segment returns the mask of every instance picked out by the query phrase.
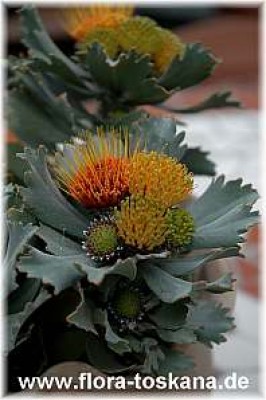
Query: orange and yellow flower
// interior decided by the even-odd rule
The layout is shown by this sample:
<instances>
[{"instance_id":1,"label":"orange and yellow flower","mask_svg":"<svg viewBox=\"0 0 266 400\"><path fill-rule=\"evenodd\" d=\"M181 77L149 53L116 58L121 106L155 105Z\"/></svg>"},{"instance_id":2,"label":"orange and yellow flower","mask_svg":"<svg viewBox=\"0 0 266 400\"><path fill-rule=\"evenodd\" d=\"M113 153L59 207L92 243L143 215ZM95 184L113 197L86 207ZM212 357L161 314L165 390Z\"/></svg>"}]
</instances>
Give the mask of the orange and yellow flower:
<instances>
[{"instance_id":1,"label":"orange and yellow flower","mask_svg":"<svg viewBox=\"0 0 266 400\"><path fill-rule=\"evenodd\" d=\"M116 28L119 26L133 14L133 8L129 6L118 6L98 5L93 6L80 7L65 9L63 13L64 27L71 37L78 41L82 41L88 34L94 30L98 29L111 28Z\"/></svg>"},{"instance_id":2,"label":"orange and yellow flower","mask_svg":"<svg viewBox=\"0 0 266 400\"><path fill-rule=\"evenodd\" d=\"M61 188L73 198L87 208L105 208L117 205L129 192L129 178L130 156L128 132L112 130L105 132L99 128L96 135L91 134L87 134L82 143L73 145L71 156L67 157L59 153L56 156L56 160L55 173Z\"/></svg>"},{"instance_id":3,"label":"orange and yellow flower","mask_svg":"<svg viewBox=\"0 0 266 400\"><path fill-rule=\"evenodd\" d=\"M113 129L105 130L99 127L96 134L87 133L71 145L65 145L63 153L56 153L54 171L60 188L84 207L89 208L101 209L119 206L122 200L128 196L145 198L145 206L153 204L164 210L178 204L187 198L193 189L193 177L187 170L186 166L171 157L154 151L145 153L146 141L136 136L130 137L128 131Z\"/></svg>"},{"instance_id":4,"label":"orange and yellow flower","mask_svg":"<svg viewBox=\"0 0 266 400\"><path fill-rule=\"evenodd\" d=\"M122 52L127 52L132 50L141 55L149 55L153 63L156 74L163 74L167 69L175 57L180 57L184 54L185 46L178 36L166 29L161 28L156 22L149 18L140 16L133 16L133 7L127 6L117 6L100 5L96 6L70 8L63 10L63 22L65 29L73 39L79 43L79 47L81 51L85 51L95 42L100 44L104 49L110 58L115 58Z\"/></svg>"}]
</instances>

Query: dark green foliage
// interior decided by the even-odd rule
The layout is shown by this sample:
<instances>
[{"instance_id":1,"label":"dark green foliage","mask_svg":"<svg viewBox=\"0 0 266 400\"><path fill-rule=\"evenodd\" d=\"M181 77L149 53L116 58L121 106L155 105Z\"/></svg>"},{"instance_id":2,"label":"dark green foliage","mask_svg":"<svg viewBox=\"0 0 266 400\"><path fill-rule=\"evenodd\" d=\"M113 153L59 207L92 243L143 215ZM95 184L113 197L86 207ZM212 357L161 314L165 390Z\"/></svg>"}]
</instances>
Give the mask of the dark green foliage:
<instances>
[{"instance_id":1,"label":"dark green foliage","mask_svg":"<svg viewBox=\"0 0 266 400\"><path fill-rule=\"evenodd\" d=\"M166 91L163 87L158 85L155 78L152 77L152 65L149 56L140 56L133 51L120 55L118 59L114 62L109 59L101 46L95 43L89 50L85 57L84 62L92 76L99 85L109 91L110 100L114 97L118 97L118 104L124 104L133 105L162 102L168 98L170 93Z\"/></svg>"},{"instance_id":2,"label":"dark green foliage","mask_svg":"<svg viewBox=\"0 0 266 400\"><path fill-rule=\"evenodd\" d=\"M181 59L175 58L169 68L166 72L159 80L159 84L168 89L174 89L178 91L195 85L206 79L213 71L218 62L213 55L200 44L199 43L187 44L185 52Z\"/></svg>"},{"instance_id":3,"label":"dark green foliage","mask_svg":"<svg viewBox=\"0 0 266 400\"><path fill-rule=\"evenodd\" d=\"M215 93L211 95L205 100L196 105L185 108L171 108L164 105L162 108L167 110L168 111L179 113L197 113L202 111L223 108L230 108L232 107L239 108L241 107L241 103L237 100L231 99L231 92L229 91L225 91L221 92Z\"/></svg>"},{"instance_id":4,"label":"dark green foliage","mask_svg":"<svg viewBox=\"0 0 266 400\"><path fill-rule=\"evenodd\" d=\"M189 171L196 175L203 175L214 176L215 174L215 165L212 161L208 159L209 152L205 152L203 151L198 147L196 148L188 148L182 159L182 161L187 167Z\"/></svg>"}]
</instances>

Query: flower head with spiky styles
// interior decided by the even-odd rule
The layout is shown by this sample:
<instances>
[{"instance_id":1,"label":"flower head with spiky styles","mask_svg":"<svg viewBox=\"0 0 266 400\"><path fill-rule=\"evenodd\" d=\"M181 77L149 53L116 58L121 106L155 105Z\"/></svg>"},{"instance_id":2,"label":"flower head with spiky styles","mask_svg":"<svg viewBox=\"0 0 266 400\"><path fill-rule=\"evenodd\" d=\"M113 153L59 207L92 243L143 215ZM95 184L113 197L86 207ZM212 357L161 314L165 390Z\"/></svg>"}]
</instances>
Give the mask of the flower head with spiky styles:
<instances>
[{"instance_id":1,"label":"flower head with spiky styles","mask_svg":"<svg viewBox=\"0 0 266 400\"><path fill-rule=\"evenodd\" d=\"M131 151L129 148L129 135L127 131L112 129L105 131L101 128L97 128L97 135L90 133L86 133L80 143L73 144L71 151L67 154L63 154L57 153L54 168L56 178L62 190L86 208L94 208L98 209L116 206L129 192L129 175Z\"/></svg>"},{"instance_id":2,"label":"flower head with spiky styles","mask_svg":"<svg viewBox=\"0 0 266 400\"><path fill-rule=\"evenodd\" d=\"M155 68L158 74L163 74L167 69L175 57L178 56L179 58L183 55L185 50L185 46L177 35L165 29L159 29L160 34L158 35L160 38L159 43L157 47L156 51L153 57L154 65L155 63Z\"/></svg>"},{"instance_id":3,"label":"flower head with spiky styles","mask_svg":"<svg viewBox=\"0 0 266 400\"><path fill-rule=\"evenodd\" d=\"M165 218L165 209L149 199L138 195L136 195L122 201L120 210L116 210L115 215L118 234L127 245L131 247L136 248L142 251L150 251L162 245L165 241L167 230Z\"/></svg>"},{"instance_id":4,"label":"flower head with spiky styles","mask_svg":"<svg viewBox=\"0 0 266 400\"><path fill-rule=\"evenodd\" d=\"M120 25L117 31L117 41L123 52L133 50L139 54L146 54L150 56L151 60L154 64L155 70L158 74L164 73L172 61L176 56L181 57L184 52L185 46L177 35L166 29L164 29L157 25L156 22L151 19L146 17L136 16L127 19L124 23Z\"/></svg>"},{"instance_id":5,"label":"flower head with spiky styles","mask_svg":"<svg viewBox=\"0 0 266 400\"><path fill-rule=\"evenodd\" d=\"M130 173L129 190L131 194L136 195L144 196L166 208L173 206L185 200L192 191L193 185L193 177L188 171L185 165L178 162L174 159L166 155L155 152L143 153L145 152L139 152L133 156L130 166Z\"/></svg>"},{"instance_id":6,"label":"flower head with spiky styles","mask_svg":"<svg viewBox=\"0 0 266 400\"><path fill-rule=\"evenodd\" d=\"M91 32L98 29L113 28L117 28L126 20L133 14L133 8L127 5L123 6L111 6L107 5L96 5L84 7L78 7L65 9L63 13L63 18L64 26L69 35L77 41L82 41Z\"/></svg>"},{"instance_id":7,"label":"flower head with spiky styles","mask_svg":"<svg viewBox=\"0 0 266 400\"><path fill-rule=\"evenodd\" d=\"M138 16L127 19L120 27L117 32L119 43L123 51L129 51L133 49L136 53L141 54L147 54L151 55L155 53L160 41L160 37L157 30L157 24L152 19L145 17Z\"/></svg>"}]
</instances>

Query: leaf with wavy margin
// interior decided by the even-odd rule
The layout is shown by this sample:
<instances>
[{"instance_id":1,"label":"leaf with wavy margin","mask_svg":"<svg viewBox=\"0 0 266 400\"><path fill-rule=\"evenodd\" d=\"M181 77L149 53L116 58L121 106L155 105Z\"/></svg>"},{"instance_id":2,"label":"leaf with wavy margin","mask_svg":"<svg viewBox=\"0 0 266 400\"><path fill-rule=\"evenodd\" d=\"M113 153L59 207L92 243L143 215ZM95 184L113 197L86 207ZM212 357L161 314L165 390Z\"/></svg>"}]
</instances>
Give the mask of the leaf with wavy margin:
<instances>
[{"instance_id":1,"label":"leaf with wavy margin","mask_svg":"<svg viewBox=\"0 0 266 400\"><path fill-rule=\"evenodd\" d=\"M251 211L253 205L259 197L257 191L253 189L251 185L242 185L242 179L225 182L224 176L220 176L214 180L203 194L197 199L191 202L187 208L195 220L195 231L192 246L193 249L202 248L235 247L240 243L244 241L242 236L247 230L250 227L258 222L258 211Z\"/></svg>"},{"instance_id":2,"label":"leaf with wavy margin","mask_svg":"<svg viewBox=\"0 0 266 400\"><path fill-rule=\"evenodd\" d=\"M26 172L25 179L26 188L21 188L21 193L25 201L30 207L34 209L37 216L42 222L58 230L61 230L71 235L81 238L83 237L83 232L87 227L89 222L88 218L84 216L71 205L61 193L54 181L48 168L47 161L47 150L41 145L38 150L28 148L24 149L24 153L19 155L28 162L31 170Z\"/></svg>"}]
</instances>

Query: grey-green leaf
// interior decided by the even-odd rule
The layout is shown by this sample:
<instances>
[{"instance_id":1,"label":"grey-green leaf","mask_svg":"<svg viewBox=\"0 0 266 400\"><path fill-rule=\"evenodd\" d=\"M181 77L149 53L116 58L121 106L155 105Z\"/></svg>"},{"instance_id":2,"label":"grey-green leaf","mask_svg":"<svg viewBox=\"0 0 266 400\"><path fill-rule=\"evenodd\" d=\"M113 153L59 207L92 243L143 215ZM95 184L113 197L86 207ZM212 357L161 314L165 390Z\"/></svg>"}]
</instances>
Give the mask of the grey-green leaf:
<instances>
[{"instance_id":1,"label":"grey-green leaf","mask_svg":"<svg viewBox=\"0 0 266 400\"><path fill-rule=\"evenodd\" d=\"M84 262L87 262L89 259L85 252L82 248L81 243L78 243L65 236L64 232L60 233L57 231L45 225L41 224L38 230L37 235L46 242L46 250L51 253L58 256L69 256L78 255L79 257L83 257Z\"/></svg>"},{"instance_id":2,"label":"grey-green leaf","mask_svg":"<svg viewBox=\"0 0 266 400\"><path fill-rule=\"evenodd\" d=\"M119 355L121 355L127 352L130 352L131 349L127 340L117 335L113 330L110 324L107 315L106 317L105 327L106 329L105 338L107 342L109 348Z\"/></svg>"},{"instance_id":3,"label":"grey-green leaf","mask_svg":"<svg viewBox=\"0 0 266 400\"><path fill-rule=\"evenodd\" d=\"M26 303L33 302L40 289L40 284L41 284L39 279L27 278L22 282L20 283L18 288L9 295L7 305L8 310L8 314L15 314L20 312L23 311L24 307L25 307Z\"/></svg>"},{"instance_id":4,"label":"grey-green leaf","mask_svg":"<svg viewBox=\"0 0 266 400\"><path fill-rule=\"evenodd\" d=\"M25 182L28 188L22 188L21 192L27 204L34 209L37 216L43 223L74 236L75 236L81 239L83 236L83 231L87 228L89 221L68 202L59 190L50 174L47 164L47 152L45 148L41 146L38 150L26 148L24 154L21 155L28 163L31 169L25 175Z\"/></svg>"},{"instance_id":5,"label":"grey-green leaf","mask_svg":"<svg viewBox=\"0 0 266 400\"><path fill-rule=\"evenodd\" d=\"M21 223L14 223L11 221L7 222L8 237L8 241L7 248L4 260L5 272L7 279L8 294L17 288L15 267L16 265L17 258L23 250L25 246L37 231L38 227L34 226L31 224L24 225Z\"/></svg>"},{"instance_id":6,"label":"grey-green leaf","mask_svg":"<svg viewBox=\"0 0 266 400\"><path fill-rule=\"evenodd\" d=\"M222 342L226 341L224 334L233 328L233 318L229 316L229 310L225 308L219 303L211 302L208 300L197 300L195 303L188 306L189 309L187 321L187 324L193 328L195 333L197 334L198 340L202 342L212 348L212 343L218 344Z\"/></svg>"},{"instance_id":7,"label":"grey-green leaf","mask_svg":"<svg viewBox=\"0 0 266 400\"><path fill-rule=\"evenodd\" d=\"M194 218L196 227L193 242L193 248L207 248L230 247L234 247L243 241L242 234L246 232L248 228L258 222L258 213L250 210L258 198L258 193L249 185L242 186L242 179L226 182L225 184L223 176L220 176L214 180L201 197L192 202L187 208Z\"/></svg>"},{"instance_id":8,"label":"grey-green leaf","mask_svg":"<svg viewBox=\"0 0 266 400\"><path fill-rule=\"evenodd\" d=\"M221 108L237 108L241 107L241 103L237 100L232 99L231 96L231 92L229 91L221 91L223 92L218 92L211 95L209 97L198 104L190 107L184 108L173 108L175 109L165 106L164 107L165 109L172 112L183 113L196 113L207 110Z\"/></svg>"},{"instance_id":9,"label":"grey-green leaf","mask_svg":"<svg viewBox=\"0 0 266 400\"><path fill-rule=\"evenodd\" d=\"M186 46L185 53L181 59L177 57L173 60L167 71L165 73L159 80L159 84L169 90L175 89L176 90L182 90L189 87L193 86L199 83L211 75L218 61L214 57L214 56L199 43L191 43Z\"/></svg>"},{"instance_id":10,"label":"grey-green leaf","mask_svg":"<svg viewBox=\"0 0 266 400\"><path fill-rule=\"evenodd\" d=\"M173 257L164 259L157 259L152 262L157 265L162 269L168 273L176 277L185 275L193 273L197 269L210 262L214 260L232 257L239 255L239 247L229 248L209 251L202 254L181 256L177 257Z\"/></svg>"},{"instance_id":11,"label":"grey-green leaf","mask_svg":"<svg viewBox=\"0 0 266 400\"><path fill-rule=\"evenodd\" d=\"M40 59L48 64L51 64L51 55L57 61L61 63L61 69L64 68L64 74L67 74L68 78L71 78L75 81L81 75L85 73L65 55L62 52L51 39L42 23L37 11L33 6L26 6L21 9L22 29L22 40L25 45L29 48L33 56Z\"/></svg>"},{"instance_id":12,"label":"grey-green leaf","mask_svg":"<svg viewBox=\"0 0 266 400\"><path fill-rule=\"evenodd\" d=\"M134 125L133 129L135 132L136 136L142 138L146 145L147 151L156 151L161 152L180 161L185 154L187 150L187 146L183 142L185 137L185 133L184 131L177 133L177 125L176 121L172 118L155 118L151 117L142 120Z\"/></svg>"},{"instance_id":13,"label":"grey-green leaf","mask_svg":"<svg viewBox=\"0 0 266 400\"><path fill-rule=\"evenodd\" d=\"M69 130L69 125L64 133L58 128L56 118L55 120L50 116L46 112L41 105L37 103L35 99L28 93L14 90L9 93L8 104L8 120L10 129L24 142L32 146L36 147L40 144L45 144L49 147L53 148L55 142L63 141L70 137L74 133Z\"/></svg>"},{"instance_id":14,"label":"grey-green leaf","mask_svg":"<svg viewBox=\"0 0 266 400\"><path fill-rule=\"evenodd\" d=\"M227 292L233 290L233 284L235 280L235 279L232 278L232 273L228 273L221 276L221 277L214 281L206 284L206 290L213 293L218 294Z\"/></svg>"},{"instance_id":15,"label":"grey-green leaf","mask_svg":"<svg viewBox=\"0 0 266 400\"><path fill-rule=\"evenodd\" d=\"M130 370L135 366L133 365L123 365L120 361L116 356L116 354L107 347L106 342L102 340L96 336L90 335L87 340L86 347L86 352L89 359L90 363L98 369L104 372L109 373L117 373Z\"/></svg>"},{"instance_id":16,"label":"grey-green leaf","mask_svg":"<svg viewBox=\"0 0 266 400\"><path fill-rule=\"evenodd\" d=\"M75 255L71 256L57 256L46 254L32 247L30 249L30 254L21 258L20 263L18 267L19 271L27 273L28 277L36 278L41 280L45 284L51 285L54 289L55 294L56 294L65 289L72 286L80 280L85 275L75 266L79 261L79 256Z\"/></svg>"},{"instance_id":17,"label":"grey-green leaf","mask_svg":"<svg viewBox=\"0 0 266 400\"><path fill-rule=\"evenodd\" d=\"M46 301L51 297L45 290L41 290L40 294L37 297L34 302L30 302L26 304L24 308L21 312L9 315L7 319L7 336L6 351L9 352L15 348L18 335L21 328L24 323L36 309L42 305Z\"/></svg>"},{"instance_id":18,"label":"grey-green leaf","mask_svg":"<svg viewBox=\"0 0 266 400\"><path fill-rule=\"evenodd\" d=\"M187 307L179 301L175 302L177 303L171 304L167 304L161 303L161 305L151 312L149 313L149 317L160 329L169 330L176 330L185 324L186 317L187 313Z\"/></svg>"},{"instance_id":19,"label":"grey-green leaf","mask_svg":"<svg viewBox=\"0 0 266 400\"><path fill-rule=\"evenodd\" d=\"M184 372L194 367L194 363L192 359L188 356L174 349L165 349L164 351L165 355L165 359L160 363L158 374L163 376L167 376L169 372L175 374Z\"/></svg>"},{"instance_id":20,"label":"grey-green leaf","mask_svg":"<svg viewBox=\"0 0 266 400\"><path fill-rule=\"evenodd\" d=\"M146 264L141 267L141 272L147 284L152 291L164 302L169 303L173 303L179 299L184 298L188 296L192 289L192 283L178 278L175 278L166 272L154 265L150 264Z\"/></svg>"},{"instance_id":21,"label":"grey-green leaf","mask_svg":"<svg viewBox=\"0 0 266 400\"><path fill-rule=\"evenodd\" d=\"M70 314L66 318L68 322L87 332L91 332L95 334L96 335L98 334L95 328L93 320L93 315L95 308L95 306L91 300L87 298L85 298L84 293L82 288L79 288L80 300L80 302L75 310Z\"/></svg>"},{"instance_id":22,"label":"grey-green leaf","mask_svg":"<svg viewBox=\"0 0 266 400\"><path fill-rule=\"evenodd\" d=\"M197 340L197 336L194 334L193 329L185 327L177 330L173 330L159 329L156 331L160 338L166 342L180 344L188 344L195 343Z\"/></svg>"},{"instance_id":23,"label":"grey-green leaf","mask_svg":"<svg viewBox=\"0 0 266 400\"><path fill-rule=\"evenodd\" d=\"M87 276L88 281L96 285L100 285L106 276L113 274L116 275L120 275L125 277L131 280L135 279L137 272L137 267L135 258L129 258L124 260L119 260L112 266L94 267L84 263L78 261L78 264L82 272L84 272Z\"/></svg>"},{"instance_id":24,"label":"grey-green leaf","mask_svg":"<svg viewBox=\"0 0 266 400\"><path fill-rule=\"evenodd\" d=\"M145 353L145 358L144 363L141 369L141 372L145 374L152 375L155 373L157 376L157 372L160 364L165 358L165 355L155 339L147 337L145 337L142 341L142 347L144 348L146 355Z\"/></svg>"}]
</instances>

